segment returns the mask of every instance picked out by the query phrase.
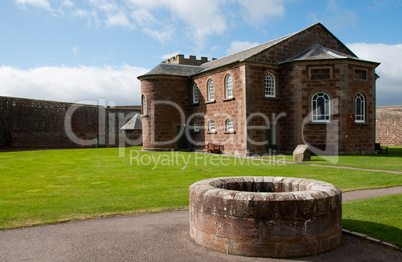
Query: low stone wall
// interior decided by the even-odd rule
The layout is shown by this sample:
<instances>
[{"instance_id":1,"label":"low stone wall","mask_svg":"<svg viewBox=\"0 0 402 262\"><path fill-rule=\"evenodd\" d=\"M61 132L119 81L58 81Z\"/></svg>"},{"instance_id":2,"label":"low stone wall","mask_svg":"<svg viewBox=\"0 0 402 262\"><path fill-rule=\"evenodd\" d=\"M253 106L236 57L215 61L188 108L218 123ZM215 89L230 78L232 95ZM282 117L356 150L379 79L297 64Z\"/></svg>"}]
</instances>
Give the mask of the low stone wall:
<instances>
[{"instance_id":1,"label":"low stone wall","mask_svg":"<svg viewBox=\"0 0 402 262\"><path fill-rule=\"evenodd\" d=\"M275 177L234 177L232 178L216 178L204 180L193 184L190 188L190 234L196 243L221 252L238 255L281 258L313 255L329 251L340 245L342 233L341 210L342 199L340 190L331 184L314 180L293 178Z\"/></svg>"}]
</instances>

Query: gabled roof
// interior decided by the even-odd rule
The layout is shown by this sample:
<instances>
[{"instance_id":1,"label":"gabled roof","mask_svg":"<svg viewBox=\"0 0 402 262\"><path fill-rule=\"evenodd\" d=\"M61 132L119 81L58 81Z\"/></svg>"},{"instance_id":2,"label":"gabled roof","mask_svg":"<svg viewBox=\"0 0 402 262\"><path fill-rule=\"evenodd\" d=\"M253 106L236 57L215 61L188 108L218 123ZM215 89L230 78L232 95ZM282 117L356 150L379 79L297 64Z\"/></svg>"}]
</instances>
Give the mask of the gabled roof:
<instances>
[{"instance_id":1,"label":"gabled roof","mask_svg":"<svg viewBox=\"0 0 402 262\"><path fill-rule=\"evenodd\" d=\"M157 66L149 72L144 75L139 77L140 79L144 76L159 75L190 76L201 73L238 62L251 61L251 59L259 54L272 48L299 34L314 28L317 27L324 31L334 40L338 43L347 54L340 53L332 50L330 51L317 47L312 53L306 55L312 60L314 56L318 57L321 56L334 57L338 55L342 56L346 56L349 58L357 58L357 56L328 30L321 23L317 23L298 32L276 39L246 50L224 57L207 62L199 66L193 66L176 64L162 63ZM282 61L278 61L280 64Z\"/></svg>"},{"instance_id":2,"label":"gabled roof","mask_svg":"<svg viewBox=\"0 0 402 262\"><path fill-rule=\"evenodd\" d=\"M327 29L321 23L317 23L302 30L274 40L265 43L260 45L240 52L218 59L205 63L201 66L206 67L203 71L207 71L223 66L238 62L243 62L248 60L256 55L273 47L301 33L315 27L319 27L323 29L328 33L338 42L350 53L349 57L353 57L357 58L357 56L349 49L338 39Z\"/></svg>"},{"instance_id":3,"label":"gabled roof","mask_svg":"<svg viewBox=\"0 0 402 262\"><path fill-rule=\"evenodd\" d=\"M134 117L129 120L124 126L120 128L121 131L130 130L142 130L142 119L140 114L135 114Z\"/></svg>"},{"instance_id":4,"label":"gabled roof","mask_svg":"<svg viewBox=\"0 0 402 262\"><path fill-rule=\"evenodd\" d=\"M202 71L212 70L212 69L227 65L238 62L242 62L247 60L257 54L264 51L285 40L298 33L294 33L289 35L273 40L257 46L237 53L205 63L202 66L206 68Z\"/></svg>"}]
</instances>

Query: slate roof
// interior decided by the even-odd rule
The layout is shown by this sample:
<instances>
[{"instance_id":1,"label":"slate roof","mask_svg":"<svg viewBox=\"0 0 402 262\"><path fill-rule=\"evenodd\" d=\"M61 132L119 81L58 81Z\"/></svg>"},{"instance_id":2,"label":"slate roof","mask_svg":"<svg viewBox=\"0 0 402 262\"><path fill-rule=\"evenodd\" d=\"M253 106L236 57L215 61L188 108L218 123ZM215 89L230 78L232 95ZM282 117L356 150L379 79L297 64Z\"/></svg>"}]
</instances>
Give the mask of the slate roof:
<instances>
[{"instance_id":1,"label":"slate roof","mask_svg":"<svg viewBox=\"0 0 402 262\"><path fill-rule=\"evenodd\" d=\"M353 56L334 50L324 47L318 44L311 48L291 59L280 63L281 64L296 61L306 61L319 60L340 59L349 59L361 61L366 61ZM376 63L376 62L367 61L367 62Z\"/></svg>"},{"instance_id":2,"label":"slate roof","mask_svg":"<svg viewBox=\"0 0 402 262\"><path fill-rule=\"evenodd\" d=\"M140 114L135 114L134 117L129 120L124 126L120 128L121 131L130 130L142 130L142 119Z\"/></svg>"},{"instance_id":3,"label":"slate roof","mask_svg":"<svg viewBox=\"0 0 402 262\"><path fill-rule=\"evenodd\" d=\"M287 61L281 62L284 63L294 61L299 61L318 60L339 59L358 59L358 58L327 48L323 47L320 45L316 45L311 48L291 59Z\"/></svg>"},{"instance_id":4,"label":"slate roof","mask_svg":"<svg viewBox=\"0 0 402 262\"><path fill-rule=\"evenodd\" d=\"M195 74L198 73L204 69L204 67L187 65L175 64L162 63L157 65L157 66L147 73L141 76L162 75L183 76L190 76Z\"/></svg>"},{"instance_id":5,"label":"slate roof","mask_svg":"<svg viewBox=\"0 0 402 262\"><path fill-rule=\"evenodd\" d=\"M272 47L277 44L289 38L298 33L298 32L270 41L265 43L257 46L237 53L218 59L205 63L201 66L205 67L204 71L212 70L213 69L230 64L238 62L243 62L257 54Z\"/></svg>"},{"instance_id":6,"label":"slate roof","mask_svg":"<svg viewBox=\"0 0 402 262\"><path fill-rule=\"evenodd\" d=\"M316 26L320 26L327 30L321 23L317 23L300 31L265 43L231 55L210 61L198 66L183 65L170 63L161 63L149 72L139 77L155 75L190 76L227 65L239 62L243 62L264 51L308 29ZM282 63L294 61L311 60L336 59L353 59L360 60L349 50L351 55L345 54L317 45L290 60L282 62ZM331 34L333 33L327 31ZM347 50L349 49L345 46Z\"/></svg>"}]
</instances>

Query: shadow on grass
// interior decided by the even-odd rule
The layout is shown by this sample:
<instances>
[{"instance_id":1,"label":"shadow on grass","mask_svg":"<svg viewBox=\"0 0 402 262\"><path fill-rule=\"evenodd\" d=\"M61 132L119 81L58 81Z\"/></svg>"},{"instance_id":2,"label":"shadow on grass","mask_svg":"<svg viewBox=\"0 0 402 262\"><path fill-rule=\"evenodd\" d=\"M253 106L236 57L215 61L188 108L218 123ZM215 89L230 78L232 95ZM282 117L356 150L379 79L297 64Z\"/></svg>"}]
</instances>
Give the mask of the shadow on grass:
<instances>
[{"instance_id":1,"label":"shadow on grass","mask_svg":"<svg viewBox=\"0 0 402 262\"><path fill-rule=\"evenodd\" d=\"M342 227L348 230L357 232L362 233L370 237L381 240L381 241L390 243L397 246L401 248L402 246L402 230L399 228L371 222L357 220L347 219L342 219Z\"/></svg>"}]
</instances>

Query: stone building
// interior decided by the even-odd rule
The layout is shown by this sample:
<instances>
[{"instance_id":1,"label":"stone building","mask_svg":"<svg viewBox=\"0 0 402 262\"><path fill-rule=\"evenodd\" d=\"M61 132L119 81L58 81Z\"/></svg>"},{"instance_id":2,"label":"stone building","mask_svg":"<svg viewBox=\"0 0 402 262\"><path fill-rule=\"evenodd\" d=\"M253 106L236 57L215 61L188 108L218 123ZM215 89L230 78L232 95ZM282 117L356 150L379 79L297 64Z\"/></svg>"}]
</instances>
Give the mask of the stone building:
<instances>
[{"instance_id":1,"label":"stone building","mask_svg":"<svg viewBox=\"0 0 402 262\"><path fill-rule=\"evenodd\" d=\"M292 152L299 143L308 144L315 153L329 154L340 153L357 153L361 151L374 151L375 137L375 97L377 76L375 70L379 63L361 60L328 30L319 22L303 30L223 58L209 60L203 57L199 61L193 56L186 58L182 55L178 55L161 63L149 72L140 76L142 97L143 150L171 150L186 149L195 150L208 142L223 144L225 153L242 155L265 154L275 151Z\"/></svg>"}]
</instances>

